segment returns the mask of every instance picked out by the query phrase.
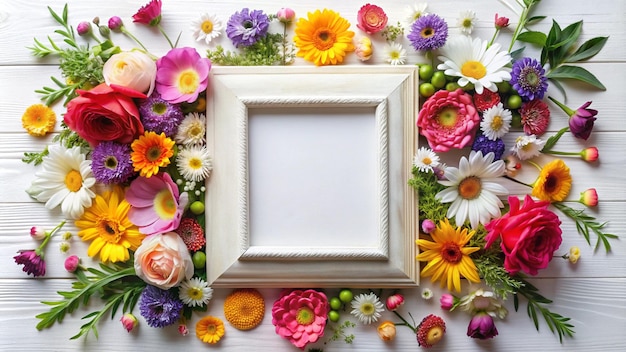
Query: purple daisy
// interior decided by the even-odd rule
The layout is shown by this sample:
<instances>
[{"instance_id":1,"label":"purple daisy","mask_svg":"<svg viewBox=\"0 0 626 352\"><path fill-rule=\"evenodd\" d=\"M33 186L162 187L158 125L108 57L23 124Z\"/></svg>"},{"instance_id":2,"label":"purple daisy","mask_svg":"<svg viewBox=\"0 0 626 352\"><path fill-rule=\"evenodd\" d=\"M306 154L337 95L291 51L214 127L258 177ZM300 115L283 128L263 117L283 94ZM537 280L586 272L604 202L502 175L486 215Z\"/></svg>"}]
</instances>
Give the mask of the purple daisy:
<instances>
[{"instance_id":1,"label":"purple daisy","mask_svg":"<svg viewBox=\"0 0 626 352\"><path fill-rule=\"evenodd\" d=\"M23 271L36 277L40 276L44 276L46 272L46 267L45 262L42 256L38 252L38 250L20 250L18 255L14 256L15 262L19 265L23 265Z\"/></svg>"},{"instance_id":2,"label":"purple daisy","mask_svg":"<svg viewBox=\"0 0 626 352\"><path fill-rule=\"evenodd\" d=\"M106 184L123 183L127 181L134 173L132 161L130 156L131 152L131 147L127 144L122 144L114 142L101 142L93 149L91 166L94 176L98 182Z\"/></svg>"},{"instance_id":3,"label":"purple daisy","mask_svg":"<svg viewBox=\"0 0 626 352\"><path fill-rule=\"evenodd\" d=\"M184 118L184 115L181 107L177 104L173 104L163 99L159 93L155 90L147 99L142 100L139 104L139 108L140 118L145 130L153 131L159 135L162 131L168 137L172 137L176 134L178 126Z\"/></svg>"},{"instance_id":4,"label":"purple daisy","mask_svg":"<svg viewBox=\"0 0 626 352\"><path fill-rule=\"evenodd\" d=\"M254 10L250 11L247 7L238 12L234 13L227 22L226 33L236 47L241 46L251 46L267 33L269 26L269 18L262 10Z\"/></svg>"},{"instance_id":5,"label":"purple daisy","mask_svg":"<svg viewBox=\"0 0 626 352\"><path fill-rule=\"evenodd\" d=\"M139 305L141 314L147 322L149 326L161 328L176 323L180 317L184 304L174 293L168 290L163 290L155 286L147 285L143 290L140 297Z\"/></svg>"},{"instance_id":6,"label":"purple daisy","mask_svg":"<svg viewBox=\"0 0 626 352\"><path fill-rule=\"evenodd\" d=\"M535 59L529 57L525 57L515 62L512 67L511 78L510 83L513 87L524 100L529 101L537 99L542 99L548 87L547 79L545 75L545 71L539 62Z\"/></svg>"},{"instance_id":7,"label":"purple daisy","mask_svg":"<svg viewBox=\"0 0 626 352\"><path fill-rule=\"evenodd\" d=\"M490 140L484 135L481 133L476 136L473 144L471 149L477 151L481 151L483 155L493 152L495 156L494 160L500 160L505 150L505 145L502 139L498 138L495 140Z\"/></svg>"},{"instance_id":8,"label":"purple daisy","mask_svg":"<svg viewBox=\"0 0 626 352\"><path fill-rule=\"evenodd\" d=\"M422 51L428 51L440 48L445 44L448 36L448 25L442 18L435 14L430 14L419 17L412 25L410 32L407 37L410 41L415 50Z\"/></svg>"}]
</instances>

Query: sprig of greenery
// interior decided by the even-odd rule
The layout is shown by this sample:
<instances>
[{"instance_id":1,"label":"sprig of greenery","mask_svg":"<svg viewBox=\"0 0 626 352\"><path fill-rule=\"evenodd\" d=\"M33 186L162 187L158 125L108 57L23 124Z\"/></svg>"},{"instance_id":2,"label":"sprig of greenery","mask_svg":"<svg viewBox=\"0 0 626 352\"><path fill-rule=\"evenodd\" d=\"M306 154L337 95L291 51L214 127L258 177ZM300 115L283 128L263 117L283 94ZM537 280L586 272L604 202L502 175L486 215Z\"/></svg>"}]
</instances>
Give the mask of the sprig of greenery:
<instances>
[{"instance_id":1,"label":"sprig of greenery","mask_svg":"<svg viewBox=\"0 0 626 352\"><path fill-rule=\"evenodd\" d=\"M63 37L64 37L64 42L74 48L78 48L76 41L74 29L68 24L68 6L66 3L60 16L48 5L48 9L51 15L63 28L53 31ZM35 45L28 48L32 50L34 56L39 57L44 57L53 54L59 54L64 51L54 42L50 36L47 36L48 40L50 44L50 48L35 38Z\"/></svg>"},{"instance_id":2,"label":"sprig of greenery","mask_svg":"<svg viewBox=\"0 0 626 352\"><path fill-rule=\"evenodd\" d=\"M594 250L597 250L601 244L604 246L607 253L611 251L611 246L609 240L618 238L618 236L614 234L606 233L602 230L608 222L599 223L594 217L589 215L584 212L584 209L575 209L563 203L553 203L554 206L571 219L575 221L577 230L579 234L583 235L587 243L591 245L590 238L590 232L597 234L597 239Z\"/></svg>"},{"instance_id":3,"label":"sprig of greenery","mask_svg":"<svg viewBox=\"0 0 626 352\"><path fill-rule=\"evenodd\" d=\"M349 328L353 328L357 325L349 320L345 320L342 324L336 325L330 325L331 330L333 331L333 335L328 338L327 342L336 341L343 339L345 343L350 344L353 342L355 337L354 334L347 335L345 330Z\"/></svg>"},{"instance_id":4,"label":"sprig of greenery","mask_svg":"<svg viewBox=\"0 0 626 352\"><path fill-rule=\"evenodd\" d=\"M388 25L381 31L381 35L386 41L390 42L394 42L399 38L403 37L404 33L404 29L401 23L398 21L396 25Z\"/></svg>"},{"instance_id":5,"label":"sprig of greenery","mask_svg":"<svg viewBox=\"0 0 626 352\"><path fill-rule=\"evenodd\" d=\"M503 299L507 299L509 295L513 295L521 289L525 285L522 281L511 275L505 270L502 264L501 252L497 250L487 250L472 258L478 270L478 272L488 286L492 288L495 294Z\"/></svg>"},{"instance_id":6,"label":"sprig of greenery","mask_svg":"<svg viewBox=\"0 0 626 352\"><path fill-rule=\"evenodd\" d=\"M408 180L408 184L417 191L420 205L419 208L419 219L429 219L436 223L445 218L449 206L444 204L434 196L439 192L445 188L445 187L437 182L437 176L432 172L421 172L414 166L412 170L413 178Z\"/></svg>"},{"instance_id":7,"label":"sprig of greenery","mask_svg":"<svg viewBox=\"0 0 626 352\"><path fill-rule=\"evenodd\" d=\"M83 139L75 132L69 129L63 121L61 124L62 129L60 133L56 135L52 138L52 142L58 142L66 148L70 149L75 146L79 146L81 148L81 152L87 153L90 149L89 148L89 144ZM32 163L37 166L43 162L43 158L49 154L48 147L47 145L41 152L25 152L22 161L26 163Z\"/></svg>"},{"instance_id":8,"label":"sprig of greenery","mask_svg":"<svg viewBox=\"0 0 626 352\"><path fill-rule=\"evenodd\" d=\"M215 64L227 66L268 66L281 64L284 59L281 49L284 43L283 35L278 33L271 33L266 35L254 44L242 48L240 52L230 51L226 51L223 47L219 45L213 50L207 50L207 57ZM291 61L285 59L286 62Z\"/></svg>"},{"instance_id":9,"label":"sprig of greenery","mask_svg":"<svg viewBox=\"0 0 626 352\"><path fill-rule=\"evenodd\" d=\"M541 314L552 333L557 333L562 344L564 336L572 337L575 332L573 331L574 325L568 322L572 319L551 311L543 305L552 303L552 301L541 295L536 287L522 279L523 285L514 297L514 308L518 312L519 304L518 294L524 297L528 300L527 307L527 311L528 315L532 320L537 330L539 331L539 324L537 310Z\"/></svg>"}]
</instances>

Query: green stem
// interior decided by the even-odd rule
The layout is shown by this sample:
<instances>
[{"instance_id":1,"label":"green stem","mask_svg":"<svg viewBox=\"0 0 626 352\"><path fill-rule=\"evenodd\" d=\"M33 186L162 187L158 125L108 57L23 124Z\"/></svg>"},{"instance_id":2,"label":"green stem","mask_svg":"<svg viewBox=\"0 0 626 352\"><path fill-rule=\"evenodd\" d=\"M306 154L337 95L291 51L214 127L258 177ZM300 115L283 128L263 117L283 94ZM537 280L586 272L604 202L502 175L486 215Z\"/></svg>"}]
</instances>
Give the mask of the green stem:
<instances>
[{"instance_id":1,"label":"green stem","mask_svg":"<svg viewBox=\"0 0 626 352\"><path fill-rule=\"evenodd\" d=\"M551 150L547 151L542 151L542 153L547 154L559 155L568 156L581 156L581 152L570 152L556 151Z\"/></svg>"},{"instance_id":2,"label":"green stem","mask_svg":"<svg viewBox=\"0 0 626 352\"><path fill-rule=\"evenodd\" d=\"M503 177L512 181L521 185L523 185L532 188L532 185L528 184L511 177L505 175Z\"/></svg>"},{"instance_id":3,"label":"green stem","mask_svg":"<svg viewBox=\"0 0 626 352\"><path fill-rule=\"evenodd\" d=\"M129 37L133 40L139 45L141 46L145 53L149 55L154 59L158 58L157 57L151 54L145 46L140 42L138 38L137 38L131 33L123 26L121 26L120 29L121 32Z\"/></svg>"},{"instance_id":4,"label":"green stem","mask_svg":"<svg viewBox=\"0 0 626 352\"><path fill-rule=\"evenodd\" d=\"M395 325L404 325L408 327L415 333L417 332L417 328L412 325L396 311L393 311L393 313L404 323Z\"/></svg>"},{"instance_id":5,"label":"green stem","mask_svg":"<svg viewBox=\"0 0 626 352\"><path fill-rule=\"evenodd\" d=\"M63 221L47 234L43 241L40 245L35 251L39 256L43 257L43 251L45 247L51 238L66 222L64 219Z\"/></svg>"},{"instance_id":6,"label":"green stem","mask_svg":"<svg viewBox=\"0 0 626 352\"><path fill-rule=\"evenodd\" d=\"M558 106L569 116L573 116L575 113L575 111L571 109L562 103L558 101L550 96L548 98Z\"/></svg>"},{"instance_id":7,"label":"green stem","mask_svg":"<svg viewBox=\"0 0 626 352\"><path fill-rule=\"evenodd\" d=\"M497 27L494 33L494 34L491 39L488 43L487 48L489 48L494 42L498 35L500 31L499 27L498 29ZM509 50L510 52L510 49Z\"/></svg>"},{"instance_id":8,"label":"green stem","mask_svg":"<svg viewBox=\"0 0 626 352\"><path fill-rule=\"evenodd\" d=\"M165 32L160 24L157 25L157 26L160 32L161 32L168 42L171 48L174 48L174 46L173 44L166 33Z\"/></svg>"},{"instance_id":9,"label":"green stem","mask_svg":"<svg viewBox=\"0 0 626 352\"><path fill-rule=\"evenodd\" d=\"M534 2L523 8L522 15L521 13L520 18L513 35L511 41L510 45L508 49L508 52L512 52L511 51L522 29L526 24L527 18L529 13L531 9L534 4Z\"/></svg>"}]
</instances>

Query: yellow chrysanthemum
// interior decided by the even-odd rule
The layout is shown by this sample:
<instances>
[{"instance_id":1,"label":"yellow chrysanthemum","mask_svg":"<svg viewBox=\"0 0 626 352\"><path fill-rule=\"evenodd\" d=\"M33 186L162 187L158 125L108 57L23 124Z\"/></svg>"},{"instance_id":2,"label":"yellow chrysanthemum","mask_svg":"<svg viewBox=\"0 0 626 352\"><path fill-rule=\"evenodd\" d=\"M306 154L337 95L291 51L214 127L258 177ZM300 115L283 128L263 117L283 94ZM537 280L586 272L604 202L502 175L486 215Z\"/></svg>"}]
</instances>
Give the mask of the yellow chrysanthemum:
<instances>
[{"instance_id":1,"label":"yellow chrysanthemum","mask_svg":"<svg viewBox=\"0 0 626 352\"><path fill-rule=\"evenodd\" d=\"M139 232L138 228L128 218L128 213L130 209L130 205L124 198L125 191L119 186L114 186L112 190L105 191L102 195L98 194L90 208L86 209L82 217L74 223L79 229L78 235L84 241L92 241L87 253L91 258L99 254L101 262L120 262L127 261L130 257L129 249L133 251L137 249L145 236Z\"/></svg>"},{"instance_id":2,"label":"yellow chrysanthemum","mask_svg":"<svg viewBox=\"0 0 626 352\"><path fill-rule=\"evenodd\" d=\"M196 336L202 341L206 343L213 344L217 343L225 333L225 329L222 320L216 317L212 316L206 316L197 322L196 327Z\"/></svg>"},{"instance_id":3,"label":"yellow chrysanthemum","mask_svg":"<svg viewBox=\"0 0 626 352\"><path fill-rule=\"evenodd\" d=\"M237 289L228 295L224 302L224 312L226 320L234 327L240 330L249 330L254 328L262 322L265 312L265 305L264 298L258 290L254 289Z\"/></svg>"},{"instance_id":4,"label":"yellow chrysanthemum","mask_svg":"<svg viewBox=\"0 0 626 352\"><path fill-rule=\"evenodd\" d=\"M302 57L306 60L312 62L317 66L341 63L348 52L354 51L354 46L352 40L354 36L354 31L349 31L350 23L333 10L324 9L323 11L317 10L313 13L309 12L307 15L308 19L300 18L296 25L295 32L294 43L299 49L297 56Z\"/></svg>"},{"instance_id":5,"label":"yellow chrysanthemum","mask_svg":"<svg viewBox=\"0 0 626 352\"><path fill-rule=\"evenodd\" d=\"M56 113L50 108L42 104L34 104L27 108L22 117L22 124L24 129L32 136L43 136L50 132L54 129L56 122Z\"/></svg>"},{"instance_id":6,"label":"yellow chrysanthemum","mask_svg":"<svg viewBox=\"0 0 626 352\"><path fill-rule=\"evenodd\" d=\"M538 178L533 185L532 196L544 201L557 202L565 200L571 190L572 180L569 167L560 159L556 159L543 167Z\"/></svg>"},{"instance_id":7,"label":"yellow chrysanthemum","mask_svg":"<svg viewBox=\"0 0 626 352\"><path fill-rule=\"evenodd\" d=\"M417 256L417 260L422 261L428 261L428 263L422 270L421 275L425 277L431 277L431 282L440 281L442 287L446 285L451 292L454 288L459 293L461 289L460 278L462 276L472 282L480 282L476 267L469 255L479 250L479 247L464 247L474 235L475 231L468 231L468 229L459 227L455 229L446 218L440 222L436 229L430 233L433 241L419 239L415 242L420 246L423 251Z\"/></svg>"},{"instance_id":8,"label":"yellow chrysanthemum","mask_svg":"<svg viewBox=\"0 0 626 352\"><path fill-rule=\"evenodd\" d=\"M164 167L170 164L170 158L173 154L174 141L166 136L163 132L159 135L152 131L146 131L143 135L131 143L131 158L133 165L135 171L139 171L141 176L148 178L158 173L160 167Z\"/></svg>"}]
</instances>

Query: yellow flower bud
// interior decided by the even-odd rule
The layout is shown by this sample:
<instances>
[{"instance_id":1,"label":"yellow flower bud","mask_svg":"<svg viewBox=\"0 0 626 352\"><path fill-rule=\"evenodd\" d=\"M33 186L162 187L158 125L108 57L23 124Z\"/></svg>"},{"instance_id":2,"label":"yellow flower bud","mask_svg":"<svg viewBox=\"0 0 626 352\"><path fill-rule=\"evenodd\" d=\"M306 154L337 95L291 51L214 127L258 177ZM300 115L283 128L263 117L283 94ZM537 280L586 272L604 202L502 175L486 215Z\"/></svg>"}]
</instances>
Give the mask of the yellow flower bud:
<instances>
[{"instance_id":1,"label":"yellow flower bud","mask_svg":"<svg viewBox=\"0 0 626 352\"><path fill-rule=\"evenodd\" d=\"M580 248L576 246L572 246L569 251L569 255L568 258L571 263L574 264L579 260L581 254L580 252Z\"/></svg>"},{"instance_id":2,"label":"yellow flower bud","mask_svg":"<svg viewBox=\"0 0 626 352\"><path fill-rule=\"evenodd\" d=\"M390 341L394 339L396 335L396 328L394 323L390 321L385 321L381 322L377 329L377 332L380 338L384 341Z\"/></svg>"}]
</instances>

